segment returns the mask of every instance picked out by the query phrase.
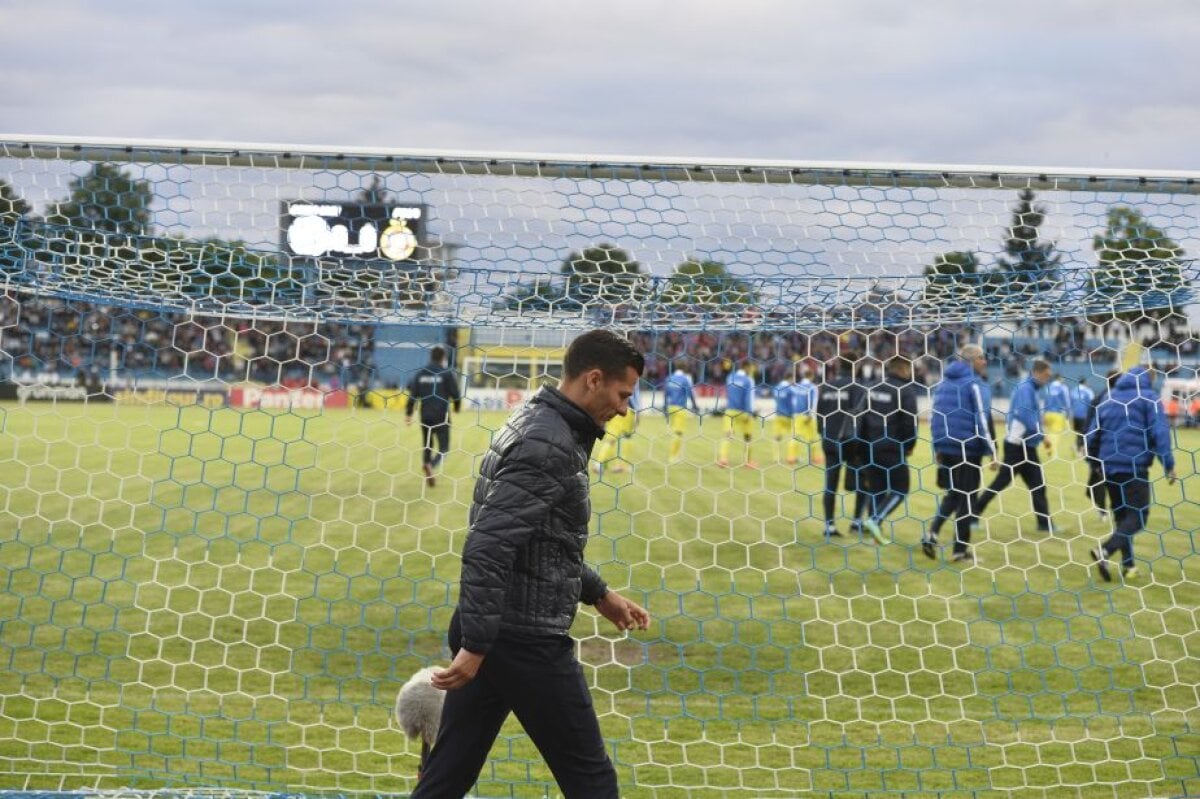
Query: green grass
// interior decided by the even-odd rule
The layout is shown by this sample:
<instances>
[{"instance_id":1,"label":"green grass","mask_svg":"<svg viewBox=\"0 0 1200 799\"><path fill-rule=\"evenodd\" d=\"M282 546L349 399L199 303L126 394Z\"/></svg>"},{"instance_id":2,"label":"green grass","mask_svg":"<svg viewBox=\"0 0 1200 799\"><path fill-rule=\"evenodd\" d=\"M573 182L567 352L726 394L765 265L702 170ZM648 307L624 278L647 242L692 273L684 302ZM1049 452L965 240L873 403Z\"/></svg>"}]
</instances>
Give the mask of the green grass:
<instances>
[{"instance_id":1,"label":"green grass","mask_svg":"<svg viewBox=\"0 0 1200 799\"><path fill-rule=\"evenodd\" d=\"M1130 585L1096 583L1085 554L1103 532L1082 494L1082 463L1055 460L1048 472L1058 536L1036 535L1026 490L1018 483L990 510L976 550L983 564L967 569L925 559L915 546L936 499L926 443L918 446L919 486L886 534L895 542L883 549L851 539L826 545L821 538L819 470L778 464L767 440L756 443L761 470L715 468L717 420L689 439L685 462L664 470L668 442L661 417L650 416L623 449L635 470L608 475L594 486L595 533L587 554L610 583L645 603L655 618L650 631L621 637L585 608L574 630L628 797L877 796L1147 796L1200 793L1200 611L1196 453L1200 434L1183 430L1178 441L1180 483L1158 482L1150 526L1135 542L1143 576ZM159 407L9 405L0 413L0 789L192 786L387 793L409 790L417 751L389 721L396 690L415 668L444 659L444 628L452 608L475 464L502 414L463 415L455 420L454 452L436 489L421 485L417 436L396 414L362 411L307 415ZM482 777L480 796L543 796L550 778L532 747L510 723Z\"/></svg>"}]
</instances>

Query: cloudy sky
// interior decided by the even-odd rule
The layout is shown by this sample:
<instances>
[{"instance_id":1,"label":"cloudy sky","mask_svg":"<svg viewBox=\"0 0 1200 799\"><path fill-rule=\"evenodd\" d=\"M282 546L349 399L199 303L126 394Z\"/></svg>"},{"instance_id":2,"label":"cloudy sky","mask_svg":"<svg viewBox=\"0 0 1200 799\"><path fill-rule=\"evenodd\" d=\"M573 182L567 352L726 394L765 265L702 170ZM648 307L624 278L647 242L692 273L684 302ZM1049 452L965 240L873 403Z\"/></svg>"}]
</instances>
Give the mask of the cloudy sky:
<instances>
[{"instance_id":1,"label":"cloudy sky","mask_svg":"<svg viewBox=\"0 0 1200 799\"><path fill-rule=\"evenodd\" d=\"M0 0L0 133L563 154L825 161L868 161L1185 170L1200 170L1200 4L1191 0L824 0L589 0L441 0L435 3L398 0L174 0Z\"/></svg>"}]
</instances>

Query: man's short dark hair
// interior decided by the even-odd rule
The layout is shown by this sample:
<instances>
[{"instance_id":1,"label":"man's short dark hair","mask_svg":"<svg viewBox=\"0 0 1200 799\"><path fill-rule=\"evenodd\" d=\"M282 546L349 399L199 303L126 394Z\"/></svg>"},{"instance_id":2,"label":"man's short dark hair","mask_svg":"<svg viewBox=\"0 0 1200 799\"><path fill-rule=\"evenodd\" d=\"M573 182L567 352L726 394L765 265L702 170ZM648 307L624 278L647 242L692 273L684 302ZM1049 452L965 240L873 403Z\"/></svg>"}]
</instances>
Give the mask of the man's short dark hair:
<instances>
[{"instance_id":1,"label":"man's short dark hair","mask_svg":"<svg viewBox=\"0 0 1200 799\"><path fill-rule=\"evenodd\" d=\"M643 374L645 363L644 356L626 339L606 329L597 329L585 333L575 338L568 347L563 363L564 379L575 378L592 369L601 369L606 378L623 377L627 369L632 367L639 376Z\"/></svg>"},{"instance_id":2,"label":"man's short dark hair","mask_svg":"<svg viewBox=\"0 0 1200 799\"><path fill-rule=\"evenodd\" d=\"M1036 373L1041 373L1049 371L1051 367L1050 363L1044 359L1038 358L1033 361L1031 372Z\"/></svg>"},{"instance_id":3,"label":"man's short dark hair","mask_svg":"<svg viewBox=\"0 0 1200 799\"><path fill-rule=\"evenodd\" d=\"M446 356L446 349L440 345L435 345L430 352L430 358L432 362L440 363L444 361Z\"/></svg>"}]
</instances>

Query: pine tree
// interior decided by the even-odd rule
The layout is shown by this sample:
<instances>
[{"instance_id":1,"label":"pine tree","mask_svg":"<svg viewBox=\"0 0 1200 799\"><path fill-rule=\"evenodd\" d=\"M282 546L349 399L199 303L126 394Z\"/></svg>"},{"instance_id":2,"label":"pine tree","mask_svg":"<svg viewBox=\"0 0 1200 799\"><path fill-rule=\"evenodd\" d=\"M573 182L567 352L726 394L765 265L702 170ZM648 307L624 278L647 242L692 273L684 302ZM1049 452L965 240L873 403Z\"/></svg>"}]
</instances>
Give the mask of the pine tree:
<instances>
[{"instance_id":1,"label":"pine tree","mask_svg":"<svg viewBox=\"0 0 1200 799\"><path fill-rule=\"evenodd\" d=\"M153 199L153 194L149 181L131 177L114 164L98 163L86 174L76 178L70 184L70 194L67 200L54 205L46 220L51 224L98 232L139 236L147 234L151 218L150 205Z\"/></svg>"},{"instance_id":2,"label":"pine tree","mask_svg":"<svg viewBox=\"0 0 1200 799\"><path fill-rule=\"evenodd\" d=\"M712 260L690 259L678 265L663 290L661 299L664 304L709 307L741 306L752 305L757 302L757 294L751 284L732 275L724 263Z\"/></svg>"},{"instance_id":3,"label":"pine tree","mask_svg":"<svg viewBox=\"0 0 1200 799\"><path fill-rule=\"evenodd\" d=\"M960 309L965 313L968 305L978 302L983 293L982 289L984 280L980 273L978 255L973 251L953 251L937 255L932 265L925 268L924 273L926 280L924 291L924 301L934 304L947 310Z\"/></svg>"},{"instance_id":4,"label":"pine tree","mask_svg":"<svg viewBox=\"0 0 1200 799\"><path fill-rule=\"evenodd\" d=\"M19 222L27 218L32 210L31 206L19 196L10 184L0 179L0 224L6 228L15 228Z\"/></svg>"},{"instance_id":5,"label":"pine tree","mask_svg":"<svg viewBox=\"0 0 1200 799\"><path fill-rule=\"evenodd\" d=\"M999 257L997 261L999 274L1004 280L998 288L1004 294L1017 294L1028 297L1048 291L1058 282L1058 265L1063 255L1056 252L1056 244L1039 240L1039 230L1045 219L1045 208L1035 203L1035 192L1027 188L1018 193L1018 202L1014 208L1012 222L1005 240L1005 251L1009 258Z\"/></svg>"},{"instance_id":6,"label":"pine tree","mask_svg":"<svg viewBox=\"0 0 1200 799\"><path fill-rule=\"evenodd\" d=\"M566 279L564 294L569 304L580 303L622 304L636 300L642 286L641 267L628 252L612 244L603 243L588 247L581 252L571 252L563 262L560 271Z\"/></svg>"}]
</instances>

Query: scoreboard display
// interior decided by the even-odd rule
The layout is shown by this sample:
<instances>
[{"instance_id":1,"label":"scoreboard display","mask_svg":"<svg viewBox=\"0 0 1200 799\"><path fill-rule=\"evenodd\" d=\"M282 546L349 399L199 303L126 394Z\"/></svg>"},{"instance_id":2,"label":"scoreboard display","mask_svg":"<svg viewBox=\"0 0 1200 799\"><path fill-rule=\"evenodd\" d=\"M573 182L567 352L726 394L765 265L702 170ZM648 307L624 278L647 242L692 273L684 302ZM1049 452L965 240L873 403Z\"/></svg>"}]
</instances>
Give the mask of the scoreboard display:
<instances>
[{"instance_id":1,"label":"scoreboard display","mask_svg":"<svg viewBox=\"0 0 1200 799\"><path fill-rule=\"evenodd\" d=\"M319 258L323 257L404 262L412 258L418 246L425 210L423 205L313 202L303 201L284 201L281 205L281 250L292 255Z\"/></svg>"}]
</instances>

